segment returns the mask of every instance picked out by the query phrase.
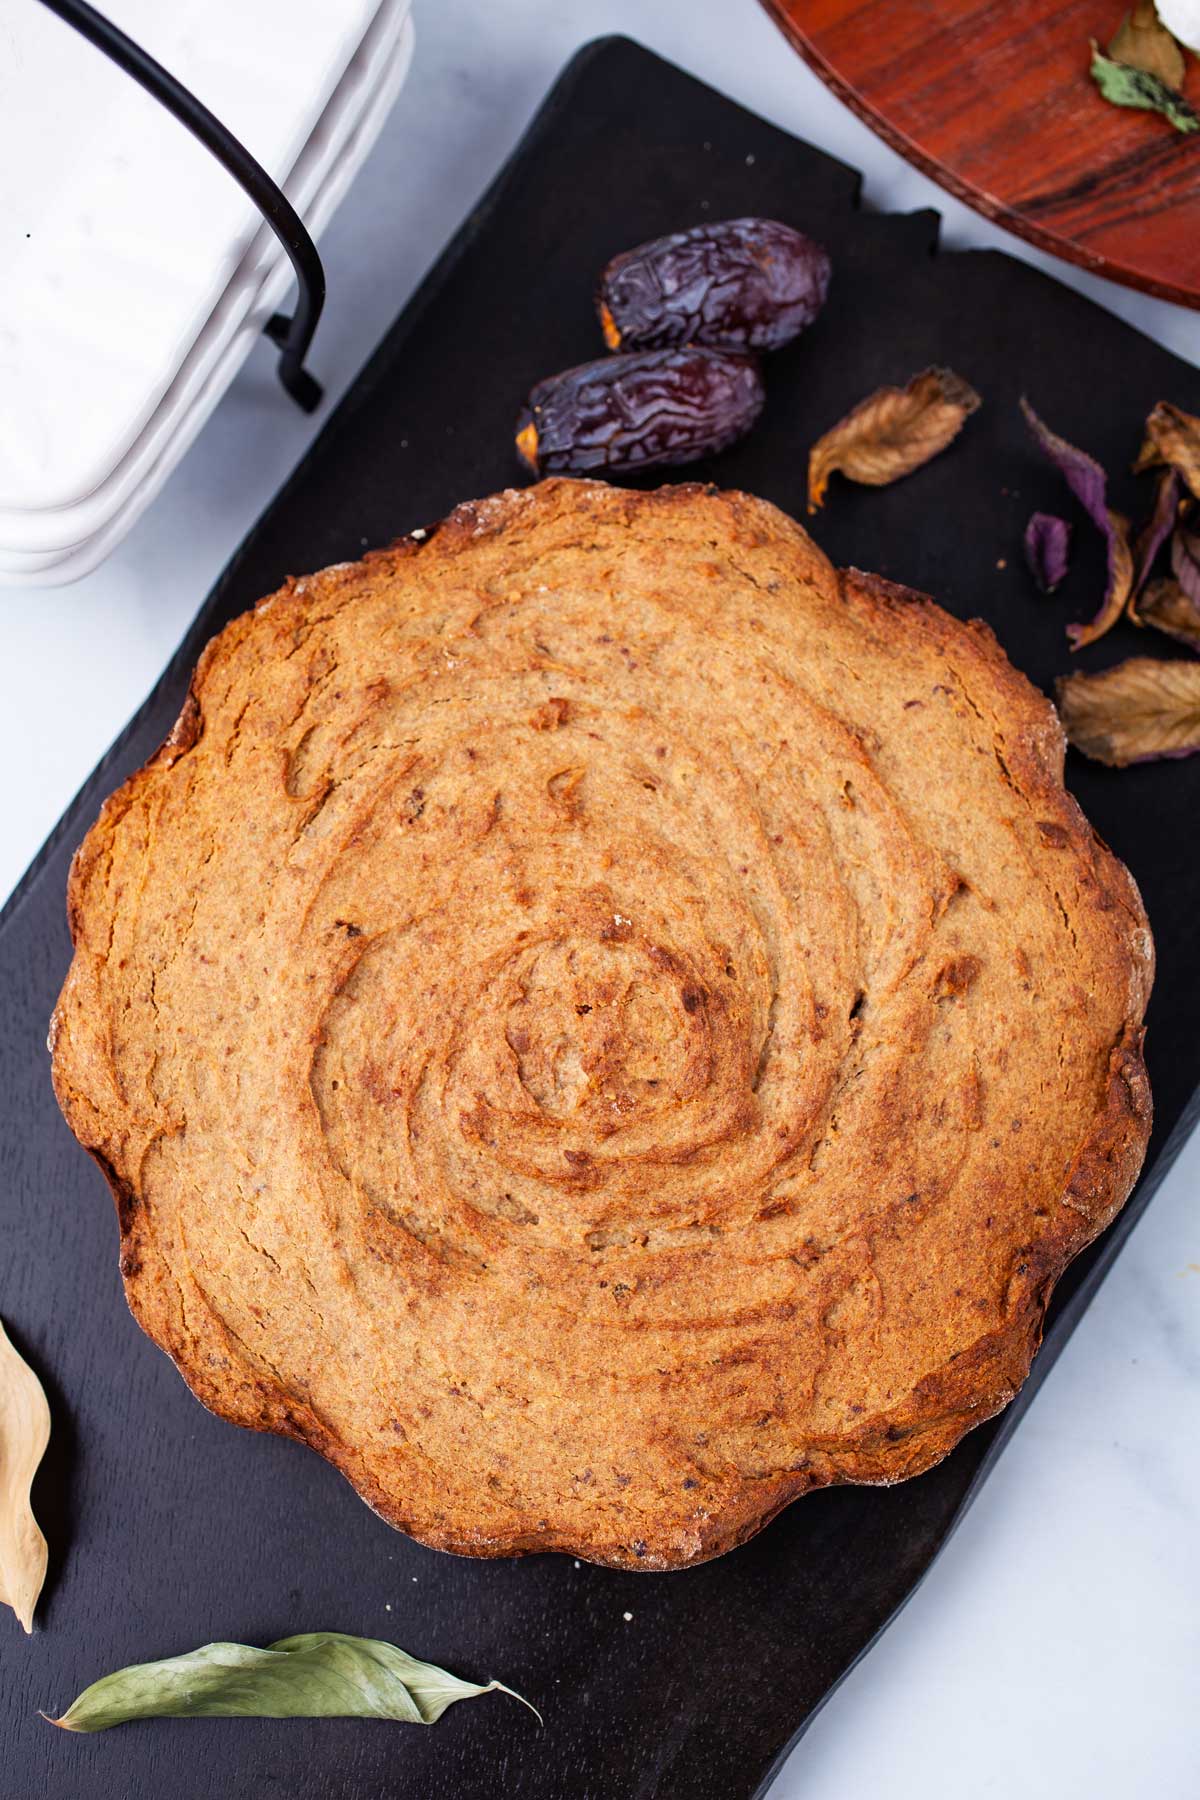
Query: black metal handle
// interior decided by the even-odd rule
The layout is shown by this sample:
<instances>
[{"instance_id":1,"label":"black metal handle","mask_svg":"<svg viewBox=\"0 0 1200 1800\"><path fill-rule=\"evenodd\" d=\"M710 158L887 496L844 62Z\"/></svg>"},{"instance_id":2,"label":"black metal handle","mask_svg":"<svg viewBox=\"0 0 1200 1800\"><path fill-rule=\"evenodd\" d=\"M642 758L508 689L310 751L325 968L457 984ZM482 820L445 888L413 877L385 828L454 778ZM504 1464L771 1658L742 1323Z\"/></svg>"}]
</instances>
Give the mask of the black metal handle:
<instances>
[{"instance_id":1,"label":"black metal handle","mask_svg":"<svg viewBox=\"0 0 1200 1800\"><path fill-rule=\"evenodd\" d=\"M316 247L294 208L262 167L209 109L135 42L85 0L42 0L43 4L82 35L143 87L197 137L252 199L288 253L299 286L294 316L273 315L264 331L281 350L278 375L286 391L306 411L313 411L322 397L322 388L302 366L323 308L326 289L324 272Z\"/></svg>"}]
</instances>

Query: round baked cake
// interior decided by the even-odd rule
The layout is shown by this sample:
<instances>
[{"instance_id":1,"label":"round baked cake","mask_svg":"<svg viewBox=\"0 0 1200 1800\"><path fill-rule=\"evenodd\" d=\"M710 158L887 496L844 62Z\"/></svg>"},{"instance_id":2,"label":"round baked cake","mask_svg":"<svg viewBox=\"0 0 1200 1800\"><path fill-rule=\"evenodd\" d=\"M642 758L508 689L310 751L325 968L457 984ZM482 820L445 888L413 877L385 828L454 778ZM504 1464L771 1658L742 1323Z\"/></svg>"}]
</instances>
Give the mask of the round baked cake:
<instances>
[{"instance_id":1,"label":"round baked cake","mask_svg":"<svg viewBox=\"0 0 1200 1800\"><path fill-rule=\"evenodd\" d=\"M1141 1047L1153 947L1136 886L1063 790L1063 737L1052 707L1006 660L989 630L868 575L834 569L799 526L759 499L687 485L638 494L590 482L555 481L481 501L361 562L289 582L208 645L171 738L107 803L75 859L68 902L76 953L53 1024L54 1082L65 1115L114 1188L130 1307L205 1404L236 1423L299 1437L330 1459L385 1518L429 1545L480 1556L552 1549L627 1568L672 1569L728 1551L806 1490L838 1482L889 1483L925 1470L1012 1397L1027 1373L1055 1279L1123 1204L1142 1160L1151 1118Z\"/></svg>"}]
</instances>

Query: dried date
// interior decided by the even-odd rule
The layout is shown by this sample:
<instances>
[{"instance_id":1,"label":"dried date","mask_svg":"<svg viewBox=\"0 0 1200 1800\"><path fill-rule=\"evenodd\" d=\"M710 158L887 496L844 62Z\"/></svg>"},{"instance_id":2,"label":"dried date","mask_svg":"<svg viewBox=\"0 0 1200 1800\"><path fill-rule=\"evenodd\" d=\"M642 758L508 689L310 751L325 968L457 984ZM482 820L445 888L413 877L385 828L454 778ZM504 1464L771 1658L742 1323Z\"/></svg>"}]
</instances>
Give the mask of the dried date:
<instances>
[{"instance_id":1,"label":"dried date","mask_svg":"<svg viewBox=\"0 0 1200 1800\"><path fill-rule=\"evenodd\" d=\"M606 472L690 462L719 451L750 430L761 410L765 394L754 357L692 347L614 356L572 368L536 384L519 419L515 442L520 457L535 474Z\"/></svg>"},{"instance_id":2,"label":"dried date","mask_svg":"<svg viewBox=\"0 0 1200 1800\"><path fill-rule=\"evenodd\" d=\"M772 350L788 342L816 318L827 295L831 264L823 247L786 225L769 219L741 218L698 227L657 239L615 257L602 273L596 301L605 340L611 350L638 350L690 343L717 347Z\"/></svg>"}]
</instances>

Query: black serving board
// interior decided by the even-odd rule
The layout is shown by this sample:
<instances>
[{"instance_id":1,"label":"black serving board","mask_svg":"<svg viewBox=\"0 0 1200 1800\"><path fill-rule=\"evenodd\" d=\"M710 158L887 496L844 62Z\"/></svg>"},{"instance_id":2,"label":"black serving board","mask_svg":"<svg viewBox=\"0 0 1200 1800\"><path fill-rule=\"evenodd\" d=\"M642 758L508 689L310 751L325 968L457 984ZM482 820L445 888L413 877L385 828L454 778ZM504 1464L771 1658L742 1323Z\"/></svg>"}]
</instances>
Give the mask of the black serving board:
<instances>
[{"instance_id":1,"label":"black serving board","mask_svg":"<svg viewBox=\"0 0 1200 1800\"><path fill-rule=\"evenodd\" d=\"M801 342L770 361L766 415L751 439L695 473L757 492L800 514L809 443L866 391L939 361L971 378L987 402L951 452L892 490L859 490L837 480L814 531L830 554L930 592L959 614L986 616L1017 663L1043 686L1068 664L1063 621L1092 610L1103 554L1082 523L1076 565L1060 600L1036 598L1020 560L1020 537L1030 509L1063 506L1058 477L1035 460L1016 413L1020 392L1114 471L1114 503L1135 511L1145 500L1126 471L1145 411L1161 396L1200 412L1200 375L1072 292L999 253L938 253L936 215L880 216L858 209L859 177L622 39L586 48L565 72L512 161L376 352L300 467L234 558L158 687L55 830L0 919L0 1196L0 1313L47 1385L57 1428L34 1496L50 1537L52 1575L31 1643L0 1617L0 1789L7 1800L85 1796L99 1800L477 1800L742 1800L761 1792L789 1743L926 1572L1181 1143L1200 1079L1200 969L1191 947L1200 905L1200 760L1108 772L1071 759L1070 782L1093 820L1141 881L1161 952L1148 1049L1159 1117L1143 1182L1117 1224L1062 1282L1044 1347L1020 1400L926 1476L892 1490L843 1490L808 1496L742 1549L690 1573L618 1574L553 1556L483 1563L436 1554L389 1530L314 1453L211 1418L127 1315L118 1278L115 1223L104 1182L62 1125L51 1092L44 1034L70 954L62 906L68 859L106 793L157 745L175 717L198 650L211 632L286 576L348 557L518 478L510 443L517 404L536 377L599 352L589 293L596 271L614 251L671 228L745 212L769 213L808 229L831 247L836 275L827 312ZM80 1739L41 1722L102 1671L223 1637L258 1643L317 1627L384 1636L470 1676L505 1678L544 1710L545 1728L502 1696L456 1707L435 1730L348 1721L158 1723ZM1089 667L1156 646L1125 626L1081 659Z\"/></svg>"}]
</instances>

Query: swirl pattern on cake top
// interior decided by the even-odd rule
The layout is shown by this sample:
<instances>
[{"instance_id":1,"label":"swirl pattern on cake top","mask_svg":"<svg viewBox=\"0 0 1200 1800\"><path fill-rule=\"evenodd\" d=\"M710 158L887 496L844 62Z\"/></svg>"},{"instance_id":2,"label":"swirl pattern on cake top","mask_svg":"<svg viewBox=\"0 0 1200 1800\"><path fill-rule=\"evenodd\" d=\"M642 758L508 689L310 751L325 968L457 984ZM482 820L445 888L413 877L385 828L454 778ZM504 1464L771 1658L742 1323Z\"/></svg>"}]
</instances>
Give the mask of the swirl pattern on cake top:
<instances>
[{"instance_id":1,"label":"swirl pattern on cake top","mask_svg":"<svg viewBox=\"0 0 1200 1800\"><path fill-rule=\"evenodd\" d=\"M688 486L636 494L589 482L553 481L461 507L442 525L361 561L288 583L208 645L173 736L107 803L76 857L69 898L75 957L53 1023L54 1079L66 1118L114 1187L130 1306L206 1405L241 1424L299 1436L331 1459L384 1517L431 1545L482 1556L552 1548L626 1567L675 1568L730 1549L803 1491L838 1481L890 1482L924 1470L1011 1397L1027 1373L1054 1280L1126 1199L1144 1153L1151 1115L1140 1042L1153 948L1136 887L1062 788L1063 738L1052 708L1008 663L988 630L869 576L834 570L800 527L760 500Z\"/></svg>"}]
</instances>

